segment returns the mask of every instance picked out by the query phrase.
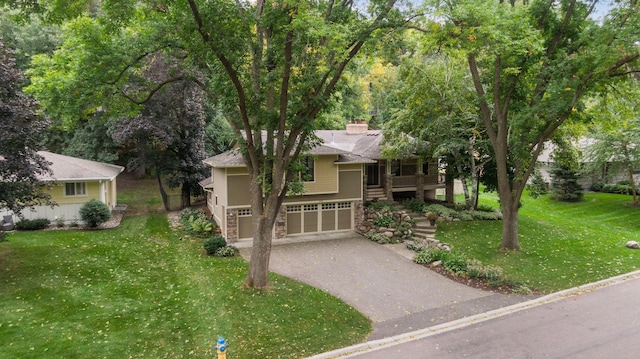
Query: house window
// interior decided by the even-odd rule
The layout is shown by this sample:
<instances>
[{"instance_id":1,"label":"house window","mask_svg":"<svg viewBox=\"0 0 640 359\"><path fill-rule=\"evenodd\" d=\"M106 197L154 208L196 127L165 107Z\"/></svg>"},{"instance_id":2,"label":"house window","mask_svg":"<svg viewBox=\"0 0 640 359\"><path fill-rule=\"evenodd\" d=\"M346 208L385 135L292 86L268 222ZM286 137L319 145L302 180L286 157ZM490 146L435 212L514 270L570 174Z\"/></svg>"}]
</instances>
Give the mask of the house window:
<instances>
[{"instance_id":1,"label":"house window","mask_svg":"<svg viewBox=\"0 0 640 359\"><path fill-rule=\"evenodd\" d=\"M304 205L303 208L304 211L317 211L318 209L318 205L316 204L307 204L309 205Z\"/></svg>"},{"instance_id":2,"label":"house window","mask_svg":"<svg viewBox=\"0 0 640 359\"><path fill-rule=\"evenodd\" d=\"M300 172L300 178L305 182L311 182L315 181L315 172L314 159L311 157L306 157L301 160L301 165L306 169Z\"/></svg>"},{"instance_id":3,"label":"house window","mask_svg":"<svg viewBox=\"0 0 640 359\"><path fill-rule=\"evenodd\" d=\"M290 205L286 207L286 210L288 213L292 213L301 212L302 208L300 205Z\"/></svg>"},{"instance_id":4,"label":"house window","mask_svg":"<svg viewBox=\"0 0 640 359\"><path fill-rule=\"evenodd\" d=\"M252 215L252 210L250 209L239 209L237 213L238 216L241 217L247 217Z\"/></svg>"},{"instance_id":5,"label":"house window","mask_svg":"<svg viewBox=\"0 0 640 359\"><path fill-rule=\"evenodd\" d=\"M335 209L336 205L335 203L325 203L323 204L322 205L322 210L331 210Z\"/></svg>"},{"instance_id":6,"label":"house window","mask_svg":"<svg viewBox=\"0 0 640 359\"><path fill-rule=\"evenodd\" d=\"M70 183L66 183L65 186L65 194L63 194L67 197L71 197L86 196L86 183L82 182L74 182Z\"/></svg>"},{"instance_id":7,"label":"house window","mask_svg":"<svg viewBox=\"0 0 640 359\"><path fill-rule=\"evenodd\" d=\"M336 205L338 205L338 209L342 209L351 208L351 202L341 202Z\"/></svg>"}]
</instances>

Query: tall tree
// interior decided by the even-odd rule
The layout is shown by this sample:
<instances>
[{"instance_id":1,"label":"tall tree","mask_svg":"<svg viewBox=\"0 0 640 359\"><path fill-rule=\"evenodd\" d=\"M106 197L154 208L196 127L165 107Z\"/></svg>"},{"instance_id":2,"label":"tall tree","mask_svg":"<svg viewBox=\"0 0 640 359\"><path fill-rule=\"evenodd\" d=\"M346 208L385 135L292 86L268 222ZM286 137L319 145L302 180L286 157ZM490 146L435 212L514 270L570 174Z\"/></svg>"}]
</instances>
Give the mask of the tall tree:
<instances>
[{"instance_id":1,"label":"tall tree","mask_svg":"<svg viewBox=\"0 0 640 359\"><path fill-rule=\"evenodd\" d=\"M22 209L36 204L49 204L50 197L43 191L45 184L39 181L38 177L49 173L48 164L44 158L37 154L43 134L48 124L36 115L37 103L22 93L21 88L23 80L21 72L17 68L12 52L0 40L0 124L1 128L0 133L0 209L6 208L19 215Z\"/></svg>"},{"instance_id":2,"label":"tall tree","mask_svg":"<svg viewBox=\"0 0 640 359\"><path fill-rule=\"evenodd\" d=\"M189 0L189 7L183 14L189 18L180 18L179 25L190 24L185 30L186 39L193 41L194 34L199 37L198 45L203 59L212 59L217 65L212 74L221 82L216 89L226 101L227 117L242 147L242 152L251 180L250 189L254 239L250 266L245 285L260 288L268 285L268 271L273 228L278 211L297 172L296 167L300 154L309 148L313 135L314 123L336 86L347 66L364 46L377 32L397 26L392 16L395 0L369 2L368 15L354 2L312 1L256 1L255 5L225 2L213 4Z\"/></svg>"},{"instance_id":3,"label":"tall tree","mask_svg":"<svg viewBox=\"0 0 640 359\"><path fill-rule=\"evenodd\" d=\"M404 140L408 135L429 144L429 156L446 159L448 168L462 183L467 207L472 209L476 207L481 173L489 157L489 150L486 135L482 134L482 126L473 91L471 80L464 68L464 60L453 54L449 56L419 54L407 58L401 63L399 79L402 84L392 96L403 99L401 108L396 109L393 117L385 126L385 141L388 147L385 151L392 153L402 152L404 147L413 145ZM471 183L472 193L467 190Z\"/></svg>"},{"instance_id":4,"label":"tall tree","mask_svg":"<svg viewBox=\"0 0 640 359\"><path fill-rule=\"evenodd\" d=\"M636 79L630 79L627 83L617 86L615 90L599 98L597 103L590 111L594 119L589 135L594 142L585 149L585 160L588 173L602 174L606 168L605 176L611 176L620 173L624 173L632 188L633 202L636 206L640 205L636 182L634 178L634 173L640 166L640 85Z\"/></svg>"},{"instance_id":5,"label":"tall tree","mask_svg":"<svg viewBox=\"0 0 640 359\"><path fill-rule=\"evenodd\" d=\"M591 20L589 16L598 1L585 2L574 0L538 0L523 2L486 1L482 0L454 0L434 3L443 22L433 24L440 46L466 50L469 71L472 77L483 122L495 155L498 192L504 217L501 249L521 249L518 237L518 210L522 193L545 143L558 128L585 108L581 102L584 96L615 77L622 76L633 70L629 65L637 65L640 57L637 44L640 33L640 14L637 0L620 1L601 24Z\"/></svg>"},{"instance_id":6,"label":"tall tree","mask_svg":"<svg viewBox=\"0 0 640 359\"><path fill-rule=\"evenodd\" d=\"M48 64L45 60L39 72L43 81L34 82L34 86L44 90L42 100L62 118L72 119L79 114L89 113L108 97L113 101L125 99L138 104L148 101L154 93L171 82L189 79L196 82L220 104L240 146L251 180L250 186L254 241L251 263L245 284L250 287L264 288L268 285L268 271L273 228L278 211L294 180L299 156L312 145L315 124L346 68L370 40L381 37L406 22L395 6L397 0L374 0L362 2L263 0L252 2L226 0L148 1L125 3L114 0L102 0L99 22L80 17L67 25L75 34L76 42L69 43L69 52L60 51ZM202 79L189 75L172 77L160 83L148 83L147 94L127 86L128 81L148 59L148 54L156 51L169 52L182 59L185 67L195 68L204 75ZM121 103L109 106L108 110L141 111L132 106ZM50 18L65 11L53 5L48 14L45 2L38 2ZM46 71L47 65L68 71L73 77ZM74 0L71 10L88 6L89 0ZM71 84L75 95L71 100L66 94ZM50 82L52 74L64 81Z\"/></svg>"}]
</instances>

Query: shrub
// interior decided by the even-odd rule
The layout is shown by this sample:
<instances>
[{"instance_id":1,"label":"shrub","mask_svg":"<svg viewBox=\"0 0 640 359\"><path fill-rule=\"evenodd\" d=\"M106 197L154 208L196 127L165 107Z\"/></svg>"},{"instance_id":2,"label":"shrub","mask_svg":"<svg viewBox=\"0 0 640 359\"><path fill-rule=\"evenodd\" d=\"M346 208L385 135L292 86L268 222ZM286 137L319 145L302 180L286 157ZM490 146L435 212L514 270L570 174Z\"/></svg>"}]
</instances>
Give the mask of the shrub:
<instances>
[{"instance_id":1,"label":"shrub","mask_svg":"<svg viewBox=\"0 0 640 359\"><path fill-rule=\"evenodd\" d=\"M65 223L64 218L64 216L60 216L62 217L58 217L55 219L56 225L59 228L64 227Z\"/></svg>"},{"instance_id":2,"label":"shrub","mask_svg":"<svg viewBox=\"0 0 640 359\"><path fill-rule=\"evenodd\" d=\"M501 220L503 215L499 212L495 211L490 212L476 211L472 211L474 212L470 212L474 220Z\"/></svg>"},{"instance_id":3,"label":"shrub","mask_svg":"<svg viewBox=\"0 0 640 359\"><path fill-rule=\"evenodd\" d=\"M502 279L503 275L503 270L501 267L493 265L488 265L483 268L482 275L480 276L491 282L496 282Z\"/></svg>"},{"instance_id":4,"label":"shrub","mask_svg":"<svg viewBox=\"0 0 640 359\"><path fill-rule=\"evenodd\" d=\"M402 205L407 209L417 213L422 213L424 208L427 204L422 200L414 199L410 199L403 202Z\"/></svg>"},{"instance_id":5,"label":"shrub","mask_svg":"<svg viewBox=\"0 0 640 359\"><path fill-rule=\"evenodd\" d=\"M373 201L375 202L370 202L367 206L368 209L375 211L379 211L390 208L388 204L384 202L383 202Z\"/></svg>"},{"instance_id":6,"label":"shrub","mask_svg":"<svg viewBox=\"0 0 640 359\"><path fill-rule=\"evenodd\" d=\"M9 240L6 239L6 234L1 228L0 231L0 242L4 242Z\"/></svg>"},{"instance_id":7,"label":"shrub","mask_svg":"<svg viewBox=\"0 0 640 359\"><path fill-rule=\"evenodd\" d=\"M595 192L599 192L603 191L604 184L601 182L595 182L591 184L590 189L591 191Z\"/></svg>"},{"instance_id":8,"label":"shrub","mask_svg":"<svg viewBox=\"0 0 640 359\"><path fill-rule=\"evenodd\" d=\"M436 261L441 261L444 263L449 260L451 256L451 252L434 248L426 248L418 252L414 257L414 262L421 264L428 264L432 263Z\"/></svg>"},{"instance_id":9,"label":"shrub","mask_svg":"<svg viewBox=\"0 0 640 359\"><path fill-rule=\"evenodd\" d=\"M179 221L182 226L186 232L192 235L199 237L206 237L212 234L216 228L216 224L208 219L206 215L202 210L193 208L184 208L180 213L180 217Z\"/></svg>"},{"instance_id":10,"label":"shrub","mask_svg":"<svg viewBox=\"0 0 640 359\"><path fill-rule=\"evenodd\" d=\"M467 275L471 278L479 278L482 276L484 267L483 266L481 261L476 259L472 259L467 261Z\"/></svg>"},{"instance_id":11,"label":"shrub","mask_svg":"<svg viewBox=\"0 0 640 359\"><path fill-rule=\"evenodd\" d=\"M27 220L22 220L16 223L15 225L17 230L31 231L32 230L40 230L45 228L49 226L50 222L48 219L42 218L37 218L39 219Z\"/></svg>"},{"instance_id":12,"label":"shrub","mask_svg":"<svg viewBox=\"0 0 640 359\"><path fill-rule=\"evenodd\" d=\"M81 218L89 227L94 228L101 224L105 222L111 217L111 213L107 205L95 199L92 199L84 204L79 211Z\"/></svg>"},{"instance_id":13,"label":"shrub","mask_svg":"<svg viewBox=\"0 0 640 359\"><path fill-rule=\"evenodd\" d=\"M370 240L380 244L398 243L398 239L397 239L393 237L388 237L381 233L379 233L374 230L371 230L364 234L364 236Z\"/></svg>"},{"instance_id":14,"label":"shrub","mask_svg":"<svg viewBox=\"0 0 640 359\"><path fill-rule=\"evenodd\" d=\"M206 217L205 213L201 210L196 208L188 207L180 211L179 216L179 223L186 229L189 224L190 217L191 218L197 218L201 217L205 218Z\"/></svg>"},{"instance_id":15,"label":"shrub","mask_svg":"<svg viewBox=\"0 0 640 359\"><path fill-rule=\"evenodd\" d=\"M533 198L537 198L543 195L547 194L547 185L540 171L536 170L532 176L530 184L527 184L527 188L529 191L529 195Z\"/></svg>"},{"instance_id":16,"label":"shrub","mask_svg":"<svg viewBox=\"0 0 640 359\"><path fill-rule=\"evenodd\" d=\"M215 251L214 256L219 257L230 257L235 256L237 252L238 254L238 249L235 247L231 245L227 245L225 246L220 248Z\"/></svg>"},{"instance_id":17,"label":"shrub","mask_svg":"<svg viewBox=\"0 0 640 359\"><path fill-rule=\"evenodd\" d=\"M373 225L377 226L378 227L392 227L395 223L395 221L391 217L384 215L379 217L378 217L373 220Z\"/></svg>"},{"instance_id":18,"label":"shrub","mask_svg":"<svg viewBox=\"0 0 640 359\"><path fill-rule=\"evenodd\" d=\"M448 270L454 273L461 273L466 272L467 268L467 260L463 254L452 252L450 252L450 257L443 261L443 267Z\"/></svg>"},{"instance_id":19,"label":"shrub","mask_svg":"<svg viewBox=\"0 0 640 359\"><path fill-rule=\"evenodd\" d=\"M486 204L479 204L476 208L476 212L480 211L481 212L493 212L497 211L490 205Z\"/></svg>"},{"instance_id":20,"label":"shrub","mask_svg":"<svg viewBox=\"0 0 640 359\"><path fill-rule=\"evenodd\" d=\"M221 236L212 236L204 241L203 244L204 248L209 255L215 255L216 252L221 248L225 247L227 244L225 238Z\"/></svg>"}]
</instances>

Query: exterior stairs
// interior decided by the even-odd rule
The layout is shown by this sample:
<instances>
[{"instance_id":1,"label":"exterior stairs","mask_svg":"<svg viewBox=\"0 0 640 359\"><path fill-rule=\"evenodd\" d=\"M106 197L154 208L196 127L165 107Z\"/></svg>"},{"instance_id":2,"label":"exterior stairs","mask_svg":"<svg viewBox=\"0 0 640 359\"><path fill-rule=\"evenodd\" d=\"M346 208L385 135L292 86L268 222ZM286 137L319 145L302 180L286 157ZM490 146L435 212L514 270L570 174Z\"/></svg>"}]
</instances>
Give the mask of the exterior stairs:
<instances>
[{"instance_id":1,"label":"exterior stairs","mask_svg":"<svg viewBox=\"0 0 640 359\"><path fill-rule=\"evenodd\" d=\"M416 240L434 240L436 232L437 225L431 225L429 221L423 216L414 213L410 213L410 216L415 220L416 224L413 237Z\"/></svg>"},{"instance_id":2,"label":"exterior stairs","mask_svg":"<svg viewBox=\"0 0 640 359\"><path fill-rule=\"evenodd\" d=\"M383 188L377 187L369 187L371 188L367 188L367 196L366 201L386 201L387 199L386 195Z\"/></svg>"}]
</instances>

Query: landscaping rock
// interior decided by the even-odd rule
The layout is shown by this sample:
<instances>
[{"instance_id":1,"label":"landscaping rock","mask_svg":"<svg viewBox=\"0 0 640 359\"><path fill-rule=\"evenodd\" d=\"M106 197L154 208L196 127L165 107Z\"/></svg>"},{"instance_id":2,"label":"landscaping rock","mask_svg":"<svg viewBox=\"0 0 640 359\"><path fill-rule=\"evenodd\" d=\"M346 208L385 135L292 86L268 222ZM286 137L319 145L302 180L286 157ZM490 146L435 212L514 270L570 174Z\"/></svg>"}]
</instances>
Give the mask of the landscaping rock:
<instances>
[{"instance_id":1,"label":"landscaping rock","mask_svg":"<svg viewBox=\"0 0 640 359\"><path fill-rule=\"evenodd\" d=\"M394 236L394 232L392 231L385 231L383 234L384 236L388 238L392 238Z\"/></svg>"},{"instance_id":2,"label":"landscaping rock","mask_svg":"<svg viewBox=\"0 0 640 359\"><path fill-rule=\"evenodd\" d=\"M636 241L629 241L626 243L626 247L633 249L640 249L640 244Z\"/></svg>"},{"instance_id":3,"label":"landscaping rock","mask_svg":"<svg viewBox=\"0 0 640 359\"><path fill-rule=\"evenodd\" d=\"M430 267L440 267L442 265L442 261L438 260L439 261L435 261L430 264Z\"/></svg>"}]
</instances>

